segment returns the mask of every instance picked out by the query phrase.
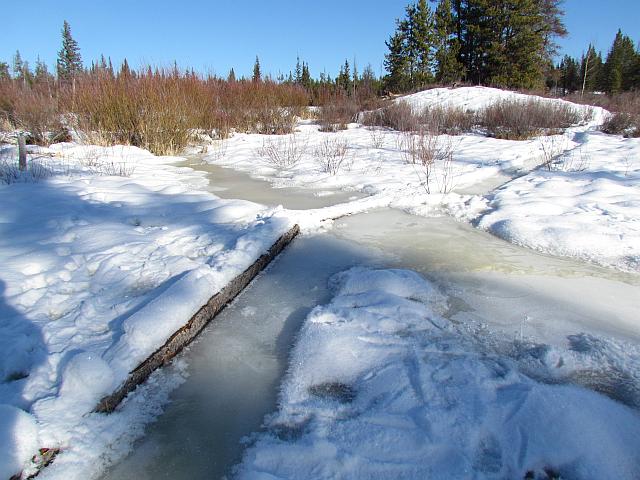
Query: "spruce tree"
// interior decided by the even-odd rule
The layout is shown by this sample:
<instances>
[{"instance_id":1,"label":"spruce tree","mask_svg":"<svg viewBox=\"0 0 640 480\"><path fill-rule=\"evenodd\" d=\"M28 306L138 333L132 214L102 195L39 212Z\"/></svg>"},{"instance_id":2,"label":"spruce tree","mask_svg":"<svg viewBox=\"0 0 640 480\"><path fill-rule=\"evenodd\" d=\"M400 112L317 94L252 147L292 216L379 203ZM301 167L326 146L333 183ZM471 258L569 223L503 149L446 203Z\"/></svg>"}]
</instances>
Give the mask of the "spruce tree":
<instances>
[{"instance_id":1,"label":"spruce tree","mask_svg":"<svg viewBox=\"0 0 640 480\"><path fill-rule=\"evenodd\" d=\"M69 80L75 78L83 69L82 61L78 44L72 37L69 23L65 20L63 24L62 35L62 49L58 52L57 69L58 77L63 80Z\"/></svg>"},{"instance_id":2,"label":"spruce tree","mask_svg":"<svg viewBox=\"0 0 640 480\"><path fill-rule=\"evenodd\" d=\"M0 61L0 81L9 80L10 78L9 67L8 63Z\"/></svg>"},{"instance_id":3,"label":"spruce tree","mask_svg":"<svg viewBox=\"0 0 640 480\"><path fill-rule=\"evenodd\" d=\"M13 77L20 80L23 78L24 64L20 53L18 49L13 58L13 62L12 67Z\"/></svg>"},{"instance_id":4,"label":"spruce tree","mask_svg":"<svg viewBox=\"0 0 640 480\"><path fill-rule=\"evenodd\" d=\"M458 39L456 35L456 23L453 16L451 0L441 0L436 9L434 22L435 32L435 43L436 47L435 58L436 81L440 83L447 84L453 83L461 78L463 74L463 68L458 58L460 48Z\"/></svg>"},{"instance_id":5,"label":"spruce tree","mask_svg":"<svg viewBox=\"0 0 640 480\"><path fill-rule=\"evenodd\" d=\"M605 83L605 90L609 93L616 93L623 91L630 90L633 84L635 70L637 59L637 54L634 47L633 41L620 30L618 30L612 46L607 56L604 68L606 73L604 77Z\"/></svg>"},{"instance_id":6,"label":"spruce tree","mask_svg":"<svg viewBox=\"0 0 640 480\"><path fill-rule=\"evenodd\" d=\"M236 81L236 76L233 67L232 67L229 72L227 79L228 82L232 83Z\"/></svg>"},{"instance_id":7,"label":"spruce tree","mask_svg":"<svg viewBox=\"0 0 640 480\"><path fill-rule=\"evenodd\" d=\"M385 43L389 51L385 56L384 65L388 73L384 79L384 88L389 91L396 93L404 92L409 83L408 70L408 59L405 54L404 39L404 34L398 29L393 36Z\"/></svg>"},{"instance_id":8,"label":"spruce tree","mask_svg":"<svg viewBox=\"0 0 640 480\"><path fill-rule=\"evenodd\" d=\"M255 63L254 63L252 80L255 82L260 82L262 77L260 64L258 56L256 56Z\"/></svg>"}]
</instances>

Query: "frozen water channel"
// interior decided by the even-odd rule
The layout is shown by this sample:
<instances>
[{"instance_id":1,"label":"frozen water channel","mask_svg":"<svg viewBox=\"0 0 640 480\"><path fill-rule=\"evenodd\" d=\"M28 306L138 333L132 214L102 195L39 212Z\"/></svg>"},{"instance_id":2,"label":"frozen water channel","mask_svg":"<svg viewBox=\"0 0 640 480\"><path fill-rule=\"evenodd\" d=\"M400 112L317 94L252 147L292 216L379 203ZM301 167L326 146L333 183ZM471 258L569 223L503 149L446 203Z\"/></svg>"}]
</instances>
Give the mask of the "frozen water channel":
<instances>
[{"instance_id":1,"label":"frozen water channel","mask_svg":"<svg viewBox=\"0 0 640 480\"><path fill-rule=\"evenodd\" d=\"M470 333L488 341L521 339L540 345L562 344L568 335L587 333L634 343L640 341L637 313L640 309L640 278L566 259L552 258L508 243L447 217L423 218L388 209L338 219L330 232L299 237L254 283L210 325L184 355L190 366L190 378L174 392L170 405L128 457L104 476L109 479L223 478L242 457L242 438L260 429L264 415L275 410L278 387L287 366L288 355L300 325L312 307L328 301L327 279L333 274L355 265L411 268L436 283L450 298L449 320L468 325ZM316 208L345 201L353 195L342 193L315 197L307 191L271 188L269 184L240 173L210 166L193 166L211 173L212 190L218 195L295 208ZM640 394L631 378L625 386L603 385L600 389L637 408Z\"/></svg>"}]
</instances>

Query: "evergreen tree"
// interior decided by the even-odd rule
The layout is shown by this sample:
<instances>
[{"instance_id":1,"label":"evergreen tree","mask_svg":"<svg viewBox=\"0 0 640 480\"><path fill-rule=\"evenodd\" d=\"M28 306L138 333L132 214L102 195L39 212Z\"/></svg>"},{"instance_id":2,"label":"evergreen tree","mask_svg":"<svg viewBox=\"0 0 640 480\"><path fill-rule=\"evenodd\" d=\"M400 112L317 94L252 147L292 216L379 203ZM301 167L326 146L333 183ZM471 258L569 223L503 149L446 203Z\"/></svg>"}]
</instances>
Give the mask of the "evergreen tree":
<instances>
[{"instance_id":1,"label":"evergreen tree","mask_svg":"<svg viewBox=\"0 0 640 480\"><path fill-rule=\"evenodd\" d=\"M337 86L342 89L345 93L350 94L351 92L351 78L350 65L347 59L344 64L341 68L338 76L336 80Z\"/></svg>"},{"instance_id":2,"label":"evergreen tree","mask_svg":"<svg viewBox=\"0 0 640 480\"><path fill-rule=\"evenodd\" d=\"M301 84L302 80L302 67L301 65L299 56L297 56L297 59L295 69L295 83L297 84Z\"/></svg>"},{"instance_id":3,"label":"evergreen tree","mask_svg":"<svg viewBox=\"0 0 640 480\"><path fill-rule=\"evenodd\" d=\"M389 51L385 56L384 65L388 73L384 79L384 86L386 90L397 93L405 90L409 86L408 67L408 59L405 54L404 41L404 34L398 29L391 38L385 43Z\"/></svg>"},{"instance_id":4,"label":"evergreen tree","mask_svg":"<svg viewBox=\"0 0 640 480\"><path fill-rule=\"evenodd\" d=\"M62 37L62 49L58 52L57 69L58 77L63 80L67 80L75 78L83 69L79 46L72 36L69 23L65 20L63 24Z\"/></svg>"},{"instance_id":5,"label":"evergreen tree","mask_svg":"<svg viewBox=\"0 0 640 480\"><path fill-rule=\"evenodd\" d=\"M405 41L404 50L408 60L409 72L409 77L412 88L420 88L433 81L432 69L433 65L433 51L435 39L433 13L425 0L419 0L417 4L406 6L406 19L400 22L399 26L404 36Z\"/></svg>"},{"instance_id":6,"label":"evergreen tree","mask_svg":"<svg viewBox=\"0 0 640 480\"><path fill-rule=\"evenodd\" d=\"M456 23L453 16L451 0L441 0L436 9L434 25L435 29L435 43L436 47L435 58L436 82L447 84L460 80L463 74L463 68L458 59L460 46L459 41L456 35Z\"/></svg>"},{"instance_id":7,"label":"evergreen tree","mask_svg":"<svg viewBox=\"0 0 640 480\"><path fill-rule=\"evenodd\" d=\"M312 80L310 74L309 68L307 63L303 62L302 66L301 81L302 86L303 86L308 89L311 87Z\"/></svg>"},{"instance_id":8,"label":"evergreen tree","mask_svg":"<svg viewBox=\"0 0 640 480\"><path fill-rule=\"evenodd\" d=\"M38 57L36 61L36 65L34 75L34 79L36 83L48 83L51 79L51 75L50 75L46 64Z\"/></svg>"},{"instance_id":9,"label":"evergreen tree","mask_svg":"<svg viewBox=\"0 0 640 480\"><path fill-rule=\"evenodd\" d=\"M227 79L228 82L232 83L236 81L236 76L233 67L232 67L229 72Z\"/></svg>"},{"instance_id":10,"label":"evergreen tree","mask_svg":"<svg viewBox=\"0 0 640 480\"><path fill-rule=\"evenodd\" d=\"M592 44L589 44L586 54L582 57L580 65L580 71L581 87L582 91L587 91L591 92L601 90L603 86L603 75L602 70L603 66L602 61L601 54L597 52Z\"/></svg>"},{"instance_id":11,"label":"evergreen tree","mask_svg":"<svg viewBox=\"0 0 640 480\"><path fill-rule=\"evenodd\" d=\"M22 80L24 71L24 63L22 59L19 51L17 50L13 58L13 62L12 67L13 77L16 79Z\"/></svg>"},{"instance_id":12,"label":"evergreen tree","mask_svg":"<svg viewBox=\"0 0 640 480\"><path fill-rule=\"evenodd\" d=\"M607 56L605 64L605 74L604 78L605 82L605 90L609 93L617 93L621 91L630 90L633 83L637 57L633 42L628 36L622 34L621 30L618 30L612 46Z\"/></svg>"},{"instance_id":13,"label":"evergreen tree","mask_svg":"<svg viewBox=\"0 0 640 480\"><path fill-rule=\"evenodd\" d=\"M133 76L127 60L125 56L119 72L118 75L119 78L129 78Z\"/></svg>"},{"instance_id":14,"label":"evergreen tree","mask_svg":"<svg viewBox=\"0 0 640 480\"><path fill-rule=\"evenodd\" d=\"M10 79L9 67L8 63L0 61L0 81L2 81Z\"/></svg>"},{"instance_id":15,"label":"evergreen tree","mask_svg":"<svg viewBox=\"0 0 640 480\"><path fill-rule=\"evenodd\" d=\"M581 83L578 62L570 56L565 55L562 60L559 67L561 74L560 73L559 87L564 91L561 93L568 94L577 91L581 87Z\"/></svg>"},{"instance_id":16,"label":"evergreen tree","mask_svg":"<svg viewBox=\"0 0 640 480\"><path fill-rule=\"evenodd\" d=\"M252 80L255 82L260 82L262 78L261 69L259 59L257 55L254 63Z\"/></svg>"}]
</instances>

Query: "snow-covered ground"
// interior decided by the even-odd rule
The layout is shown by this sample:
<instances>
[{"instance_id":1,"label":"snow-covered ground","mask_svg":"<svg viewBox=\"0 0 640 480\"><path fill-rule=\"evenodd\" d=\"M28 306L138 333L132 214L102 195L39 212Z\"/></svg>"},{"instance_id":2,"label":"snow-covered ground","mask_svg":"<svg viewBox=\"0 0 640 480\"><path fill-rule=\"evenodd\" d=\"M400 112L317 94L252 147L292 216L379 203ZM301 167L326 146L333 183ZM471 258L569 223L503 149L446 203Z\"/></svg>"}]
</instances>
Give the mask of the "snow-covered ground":
<instances>
[{"instance_id":1,"label":"snow-covered ground","mask_svg":"<svg viewBox=\"0 0 640 480\"><path fill-rule=\"evenodd\" d=\"M491 211L480 219L479 225L493 233L512 242L542 251L560 255L571 256L633 272L640 272L640 139L627 139L595 132L582 134L580 146L557 158L550 171L540 169L513 181L496 191L490 204Z\"/></svg>"},{"instance_id":2,"label":"snow-covered ground","mask_svg":"<svg viewBox=\"0 0 640 480\"><path fill-rule=\"evenodd\" d=\"M476 134L453 136L441 135L434 140L437 149L453 151L452 162L437 162L430 170L407 161L409 146L416 137L409 134L351 124L347 130L336 133L319 132L318 127L307 122L300 125L294 135L282 137L239 134L224 142L224 147L205 157L206 161L250 173L254 176L267 179L279 187L292 186L326 189L355 190L376 196L368 201L371 205L400 208L418 215L448 214L460 219L470 221L510 241L556 255L568 255L633 272L640 271L640 196L640 141L599 133L596 129L608 113L601 108L570 104L576 109L591 113L591 122L570 128L562 135L547 136L524 141L501 140ZM433 89L396 99L408 103L416 109L431 105L449 105L475 110L505 99L527 100L532 96L485 87L466 87L455 89ZM328 157L320 152L337 148L341 145L347 146L344 160L337 172L327 172L322 163ZM295 151L294 162L285 165L268 157L265 146L283 153ZM511 182L494 196L491 190L512 176L531 172L528 176ZM570 103L560 100L534 97L540 101ZM536 168L545 163L554 163L550 172L544 167ZM365 202L358 201L352 205L357 211ZM339 211L348 212L347 206Z\"/></svg>"},{"instance_id":3,"label":"snow-covered ground","mask_svg":"<svg viewBox=\"0 0 640 480\"><path fill-rule=\"evenodd\" d=\"M111 417L89 413L100 398L120 384L132 368L154 351L217 291L258 257L295 222L313 230L326 219L382 207L397 207L424 216L447 214L473 223L510 241L553 254L568 255L633 272L640 271L640 141L605 135L593 130L606 113L595 108L592 123L570 128L565 134L526 141L499 140L475 134L437 137L437 148L453 150L453 162L439 162L431 171L406 161L414 135L353 125L341 133L322 133L310 122L302 122L294 136L237 135L214 146L205 160L268 179L278 186L308 187L324 196L336 189L364 192L370 196L323 209L300 211L271 208L241 200L223 200L205 191L205 174L172 165L182 159L155 156L134 147L83 147L65 143L31 151L36 178L0 186L0 408L0 480L27 467L37 447L62 448L63 452L41 478L80 477L88 460L122 456L184 375L181 363L155 375ZM638 451L639 413L598 394L575 386L547 385L523 375L517 361L479 342L442 317L446 301L430 284L411 272L355 270L335 277L333 303L314 310L303 329L281 397L281 410L268 421L269 432L257 438L239 472L250 478L416 477L516 478L548 468L572 478L638 478L640 468L630 453ZM415 107L446 103L471 109L520 94L478 87L432 90L403 98ZM544 352L546 382L571 378L581 353L593 343L587 336L571 347ZM514 173L527 174L492 193L496 184ZM554 156L551 170L530 170ZM16 156L13 147L2 147L0 159Z\"/></svg>"},{"instance_id":4,"label":"snow-covered ground","mask_svg":"<svg viewBox=\"0 0 640 480\"><path fill-rule=\"evenodd\" d=\"M103 395L110 393L125 379L129 371L157 349L212 296L263 253L291 226L290 221L264 206L240 200L223 200L198 189L208 182L194 170L171 166L180 158L157 157L134 147L99 148L59 144L47 149L36 149L31 157L32 169L39 172L40 180L0 185L2 208L0 215L0 318L0 402L3 416L0 426L0 478L6 479L26 466L38 447L61 448L73 455L74 448L91 448L93 416L89 414ZM15 157L15 150L5 147L2 155Z\"/></svg>"},{"instance_id":5,"label":"snow-covered ground","mask_svg":"<svg viewBox=\"0 0 640 480\"><path fill-rule=\"evenodd\" d=\"M288 373L281 390L278 411L266 419L266 431L255 436L236 472L241 479L426 478L458 479L537 478L598 478L635 479L640 476L640 413L601 394L577 386L556 384L556 378L579 374L582 357L602 357L609 347L588 336L575 336L566 348L537 351L534 358L550 372L540 382L521 372L517 359L487 348L462 328L441 317L446 301L428 282L412 271L401 270L372 270L355 268L332 278L334 297L330 304L316 308L309 314L293 352Z\"/></svg>"}]
</instances>

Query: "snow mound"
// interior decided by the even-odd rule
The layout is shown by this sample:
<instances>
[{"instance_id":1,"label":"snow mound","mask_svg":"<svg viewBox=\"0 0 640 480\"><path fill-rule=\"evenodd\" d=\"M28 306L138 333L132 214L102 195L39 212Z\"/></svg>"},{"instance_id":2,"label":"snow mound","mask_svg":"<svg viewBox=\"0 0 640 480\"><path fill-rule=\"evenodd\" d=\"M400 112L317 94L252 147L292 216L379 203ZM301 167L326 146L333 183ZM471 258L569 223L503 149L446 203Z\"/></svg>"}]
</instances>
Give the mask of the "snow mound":
<instances>
[{"instance_id":1,"label":"snow mound","mask_svg":"<svg viewBox=\"0 0 640 480\"><path fill-rule=\"evenodd\" d=\"M557 255L571 256L627 271L640 272L640 160L640 139L626 139L594 132L582 134L579 146L558 158L551 171L537 170L506 185L496 192L490 205L491 209L479 222L479 226L509 241L541 251Z\"/></svg>"},{"instance_id":2,"label":"snow mound","mask_svg":"<svg viewBox=\"0 0 640 480\"><path fill-rule=\"evenodd\" d=\"M460 108L466 111L477 111L502 101L512 101L527 102L533 100L545 103L553 103L567 105L579 111L592 114L592 123L601 124L608 112L601 107L597 107L577 104L560 99L553 99L489 87L475 86L473 87L447 88L436 88L423 91L397 98L395 102L404 102L410 105L414 111L420 111L427 107L449 107Z\"/></svg>"},{"instance_id":3,"label":"snow mound","mask_svg":"<svg viewBox=\"0 0 640 480\"><path fill-rule=\"evenodd\" d=\"M35 419L33 416L22 410L13 406L4 404L0 404L0 478L5 479L9 479L14 475L21 472L35 453L38 447L38 431Z\"/></svg>"},{"instance_id":4,"label":"snow mound","mask_svg":"<svg viewBox=\"0 0 640 480\"><path fill-rule=\"evenodd\" d=\"M593 391L573 385L555 385L535 381L521 373L512 359L479 347L475 340L436 313L441 306L442 299L415 301L416 293L433 292L433 286L412 272L356 269L342 273L333 279L336 295L330 304L313 310L302 328L279 399L279 410L266 419L266 431L256 436L236 472L242 479L291 478L329 479L426 478L486 479L507 478L544 478L548 472L563 478L585 479L598 478L636 479L640 474L639 448L640 416L637 411Z\"/></svg>"}]
</instances>

